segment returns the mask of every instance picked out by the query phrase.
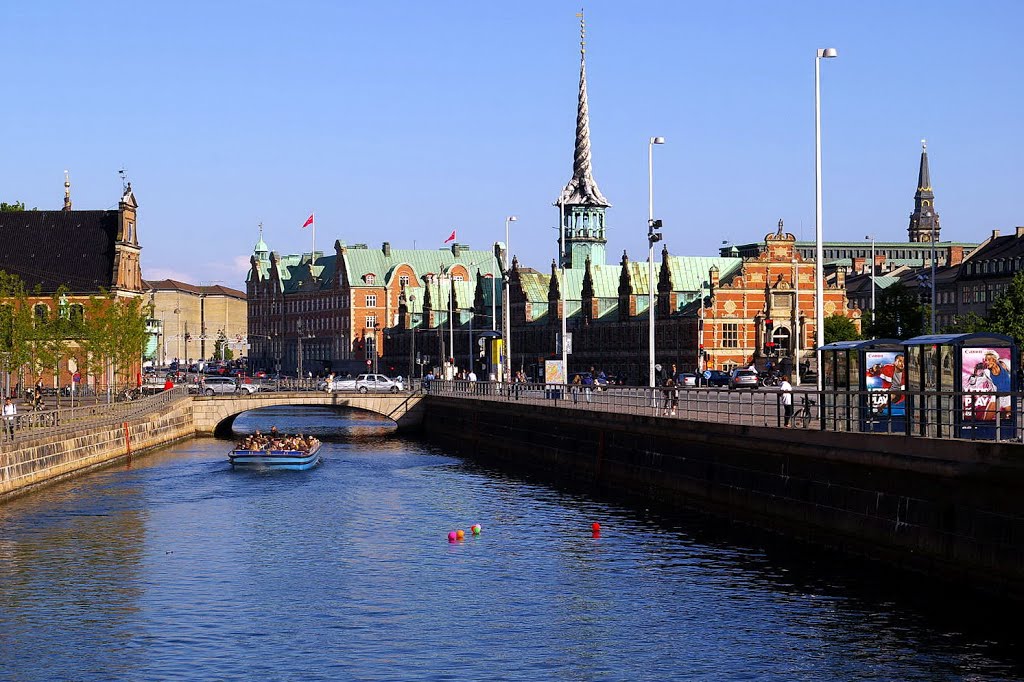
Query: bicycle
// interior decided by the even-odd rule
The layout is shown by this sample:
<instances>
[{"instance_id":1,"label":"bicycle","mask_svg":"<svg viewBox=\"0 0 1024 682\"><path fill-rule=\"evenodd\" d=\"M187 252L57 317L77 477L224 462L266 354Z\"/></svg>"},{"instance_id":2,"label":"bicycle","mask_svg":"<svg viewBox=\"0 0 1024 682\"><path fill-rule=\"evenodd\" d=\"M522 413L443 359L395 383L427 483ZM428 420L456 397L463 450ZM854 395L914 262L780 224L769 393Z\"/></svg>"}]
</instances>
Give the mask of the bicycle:
<instances>
[{"instance_id":1,"label":"bicycle","mask_svg":"<svg viewBox=\"0 0 1024 682\"><path fill-rule=\"evenodd\" d=\"M812 406L816 404L816 401L812 400L807 394L804 394L801 399L801 408L794 416L794 420L802 425L802 428L808 428L810 422L813 418Z\"/></svg>"}]
</instances>

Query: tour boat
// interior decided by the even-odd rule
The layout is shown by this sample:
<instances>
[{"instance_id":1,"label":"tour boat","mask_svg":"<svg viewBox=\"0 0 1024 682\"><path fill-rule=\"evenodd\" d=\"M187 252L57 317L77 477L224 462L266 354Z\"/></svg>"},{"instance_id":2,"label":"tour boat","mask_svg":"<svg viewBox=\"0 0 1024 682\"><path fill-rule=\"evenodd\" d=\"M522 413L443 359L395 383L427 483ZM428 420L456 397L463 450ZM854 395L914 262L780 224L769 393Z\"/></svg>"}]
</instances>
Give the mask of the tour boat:
<instances>
[{"instance_id":1,"label":"tour boat","mask_svg":"<svg viewBox=\"0 0 1024 682\"><path fill-rule=\"evenodd\" d=\"M313 467L320 461L319 452L321 444L317 442L311 450L253 450L235 449L228 455L232 467L298 470L305 470Z\"/></svg>"}]
</instances>

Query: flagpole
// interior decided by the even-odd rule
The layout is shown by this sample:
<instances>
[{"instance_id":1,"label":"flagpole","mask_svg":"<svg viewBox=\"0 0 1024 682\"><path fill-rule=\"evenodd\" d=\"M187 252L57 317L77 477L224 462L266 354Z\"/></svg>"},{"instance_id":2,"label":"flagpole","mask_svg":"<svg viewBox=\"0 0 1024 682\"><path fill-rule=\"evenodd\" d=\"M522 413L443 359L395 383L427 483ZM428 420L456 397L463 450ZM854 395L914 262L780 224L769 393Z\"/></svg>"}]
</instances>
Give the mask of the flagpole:
<instances>
[{"instance_id":1,"label":"flagpole","mask_svg":"<svg viewBox=\"0 0 1024 682\"><path fill-rule=\"evenodd\" d=\"M312 229L311 260L311 268L315 261L315 211L310 214L313 218L312 226L311 224Z\"/></svg>"}]
</instances>

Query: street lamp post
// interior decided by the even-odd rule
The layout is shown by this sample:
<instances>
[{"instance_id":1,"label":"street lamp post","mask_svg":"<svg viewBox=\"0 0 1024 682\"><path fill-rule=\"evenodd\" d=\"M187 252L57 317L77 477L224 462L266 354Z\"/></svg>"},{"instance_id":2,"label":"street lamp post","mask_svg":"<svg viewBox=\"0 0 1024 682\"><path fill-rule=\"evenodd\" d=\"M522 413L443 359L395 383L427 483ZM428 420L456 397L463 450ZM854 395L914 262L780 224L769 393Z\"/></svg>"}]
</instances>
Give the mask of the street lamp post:
<instances>
[{"instance_id":1,"label":"street lamp post","mask_svg":"<svg viewBox=\"0 0 1024 682\"><path fill-rule=\"evenodd\" d=\"M936 240L935 225L930 221L931 213L927 211L926 217L930 226L931 240L931 307L930 324L931 334L936 334L936 314L935 310L936 306Z\"/></svg>"},{"instance_id":2,"label":"street lamp post","mask_svg":"<svg viewBox=\"0 0 1024 682\"><path fill-rule=\"evenodd\" d=\"M820 121L820 63L823 58L836 58L838 54L836 48L818 48L815 60L815 170L816 192L816 239L815 262L815 314L816 336L816 387L819 392L823 389L822 355L821 349L824 344L824 288L822 222L821 142Z\"/></svg>"},{"instance_id":3,"label":"street lamp post","mask_svg":"<svg viewBox=\"0 0 1024 682\"><path fill-rule=\"evenodd\" d=\"M794 289L795 293L794 300L794 332L793 336L794 340L794 373L795 385L800 386L800 354L803 337L800 321L799 288L799 264L798 259L794 257L791 261L794 267Z\"/></svg>"},{"instance_id":4,"label":"street lamp post","mask_svg":"<svg viewBox=\"0 0 1024 682\"><path fill-rule=\"evenodd\" d=\"M566 373L565 380L568 383L567 348L566 340L567 332L567 319L565 265L565 248L564 241L565 231L564 208L563 197L560 196L558 201L559 213L559 229L560 233L559 240L559 261L561 277L561 285L559 288L561 308L561 352L562 370Z\"/></svg>"},{"instance_id":5,"label":"street lamp post","mask_svg":"<svg viewBox=\"0 0 1024 682\"><path fill-rule=\"evenodd\" d=\"M649 298L648 304L649 310L649 386L653 388L655 384L655 294L654 271L654 244L662 239L662 234L655 229L661 227L660 221L655 221L653 211L653 146L665 144L665 137L649 137L649 140L649 222L649 230L648 237L649 245L648 280Z\"/></svg>"},{"instance_id":6,"label":"street lamp post","mask_svg":"<svg viewBox=\"0 0 1024 682\"><path fill-rule=\"evenodd\" d=\"M871 284L871 319L872 327L874 327L875 321L875 311L876 307L875 302L875 283L876 285L875 274L876 261L875 254L875 235L868 235L864 238L871 241L871 246L870 280Z\"/></svg>"},{"instance_id":7,"label":"street lamp post","mask_svg":"<svg viewBox=\"0 0 1024 682\"><path fill-rule=\"evenodd\" d=\"M505 229L504 280L503 309L503 334L502 334L506 367L504 368L505 382L512 382L512 355L510 338L512 334L510 308L510 273L511 253L509 243L509 223L517 221L517 216L512 215L505 218Z\"/></svg>"}]
</instances>

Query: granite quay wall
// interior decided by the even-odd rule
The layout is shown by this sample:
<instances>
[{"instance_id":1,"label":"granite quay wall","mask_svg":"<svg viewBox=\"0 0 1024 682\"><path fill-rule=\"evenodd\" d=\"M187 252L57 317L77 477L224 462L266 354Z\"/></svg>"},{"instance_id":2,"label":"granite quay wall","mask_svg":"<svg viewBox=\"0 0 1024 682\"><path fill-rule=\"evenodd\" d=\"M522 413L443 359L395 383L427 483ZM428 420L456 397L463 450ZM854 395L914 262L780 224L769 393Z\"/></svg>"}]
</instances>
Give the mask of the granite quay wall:
<instances>
[{"instance_id":1,"label":"granite quay wall","mask_svg":"<svg viewBox=\"0 0 1024 682\"><path fill-rule=\"evenodd\" d=\"M64 428L55 428L51 434L39 429L27 437L20 435L15 448L0 452L0 502L8 498L80 473L108 465L142 451L195 435L191 397L181 395L126 415L115 414L104 420L95 420L69 432Z\"/></svg>"},{"instance_id":2,"label":"granite quay wall","mask_svg":"<svg viewBox=\"0 0 1024 682\"><path fill-rule=\"evenodd\" d=\"M671 419L648 415L467 399L431 395L424 402L423 435L481 461L536 471L663 504L695 507L843 550L855 552L944 579L959 580L1024 599L1024 446L1019 444L939 440L880 434L841 433Z\"/></svg>"}]
</instances>

